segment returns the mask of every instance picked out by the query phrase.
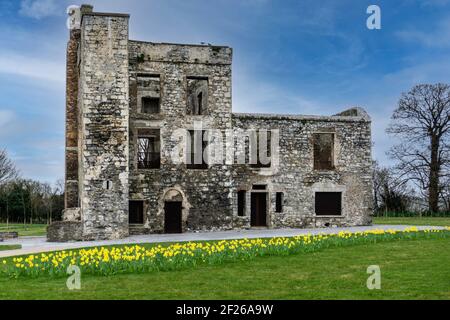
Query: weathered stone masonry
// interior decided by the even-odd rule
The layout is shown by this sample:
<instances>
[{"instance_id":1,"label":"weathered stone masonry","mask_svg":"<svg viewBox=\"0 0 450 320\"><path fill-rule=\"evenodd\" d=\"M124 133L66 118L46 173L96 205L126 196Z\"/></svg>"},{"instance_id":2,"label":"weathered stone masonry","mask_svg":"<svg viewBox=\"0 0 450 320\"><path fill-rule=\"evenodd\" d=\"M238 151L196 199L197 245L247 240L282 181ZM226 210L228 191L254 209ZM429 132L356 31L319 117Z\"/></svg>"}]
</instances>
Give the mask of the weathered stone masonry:
<instances>
[{"instance_id":1,"label":"weathered stone masonry","mask_svg":"<svg viewBox=\"0 0 450 320\"><path fill-rule=\"evenodd\" d=\"M254 170L249 165L234 166L233 175L234 187L238 190L251 190L253 185L258 184L267 185L269 194L268 226L276 228L281 227L313 227L367 225L371 223L372 184L371 161L371 145L370 122L364 111L355 108L353 116L320 117L316 116L260 115L254 114L233 114L233 126L239 130L253 128L279 129L279 164L277 170L271 168ZM313 133L327 132L335 134L334 156L335 170L313 170ZM336 217L315 215L314 198L316 192L342 192L342 216ZM284 195L283 212L275 213L275 193L281 191ZM247 206L246 211L250 213L250 194L247 194ZM249 216L236 218L244 220L246 225Z\"/></svg>"},{"instance_id":2,"label":"weathered stone masonry","mask_svg":"<svg viewBox=\"0 0 450 320\"><path fill-rule=\"evenodd\" d=\"M95 13L90 6L81 6L79 27L72 29L67 50L66 163L66 200L65 221L49 226L48 235L50 241L122 238L130 234L224 230L262 226L270 228L367 225L371 223L371 121L363 109L353 108L335 116L310 116L243 114L232 113L232 48L219 46L154 43L128 40L128 15ZM271 164L260 167L228 161L201 168L174 161L174 156L184 160L188 149L178 150L173 136L177 129L194 130L197 121L205 128L238 134L253 130L278 129L279 151L272 145ZM316 169L315 145L318 134L324 134L332 143L322 149L330 154L320 161L333 167ZM247 148L233 140L225 145L235 151L234 157L246 156ZM142 155L142 144L151 145L148 154ZM337 199L330 205L321 199ZM323 210L338 210L329 216Z\"/></svg>"}]
</instances>

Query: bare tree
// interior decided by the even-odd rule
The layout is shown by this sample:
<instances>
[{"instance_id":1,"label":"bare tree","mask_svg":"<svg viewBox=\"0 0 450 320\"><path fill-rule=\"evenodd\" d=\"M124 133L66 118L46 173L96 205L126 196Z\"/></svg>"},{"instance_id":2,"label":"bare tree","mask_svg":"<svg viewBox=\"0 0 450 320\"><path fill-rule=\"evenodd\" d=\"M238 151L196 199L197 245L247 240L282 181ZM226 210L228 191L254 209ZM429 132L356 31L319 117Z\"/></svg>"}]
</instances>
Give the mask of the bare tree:
<instances>
[{"instance_id":1,"label":"bare tree","mask_svg":"<svg viewBox=\"0 0 450 320\"><path fill-rule=\"evenodd\" d=\"M53 188L54 192L52 192L56 195L57 194L64 194L65 184L65 183L64 179L58 179L55 183L54 187Z\"/></svg>"},{"instance_id":2,"label":"bare tree","mask_svg":"<svg viewBox=\"0 0 450 320\"><path fill-rule=\"evenodd\" d=\"M443 189L442 180L449 175L450 167L450 85L438 83L433 85L427 84L414 86L408 93L402 94L397 109L393 112L392 121L386 132L401 139L401 144L393 147L389 153L391 157L397 161L396 167L402 180L414 183L416 187L419 187L428 198L428 205L431 212L439 212L439 195Z\"/></svg>"},{"instance_id":3,"label":"bare tree","mask_svg":"<svg viewBox=\"0 0 450 320\"><path fill-rule=\"evenodd\" d=\"M54 188L53 190L49 183L43 183L41 187L42 193L42 202L47 211L46 220L48 226L51 222L51 215L53 207L53 196Z\"/></svg>"},{"instance_id":4,"label":"bare tree","mask_svg":"<svg viewBox=\"0 0 450 320\"><path fill-rule=\"evenodd\" d=\"M0 185L6 182L14 179L18 177L18 172L14 164L9 158L5 150L0 150Z\"/></svg>"},{"instance_id":5,"label":"bare tree","mask_svg":"<svg viewBox=\"0 0 450 320\"><path fill-rule=\"evenodd\" d=\"M388 212L403 212L407 211L410 197L414 195L414 191L408 188L406 181L399 181L398 179L391 169L385 167L381 167L377 162L374 163L373 178L374 208L377 213L386 216Z\"/></svg>"},{"instance_id":6,"label":"bare tree","mask_svg":"<svg viewBox=\"0 0 450 320\"><path fill-rule=\"evenodd\" d=\"M9 229L9 195L11 188L11 183L5 183L1 184L0 182L0 198L2 198L4 202L5 206L5 212L6 216L5 218L7 229ZM1 212L1 206L0 208L0 214ZM1 218L1 214L0 216Z\"/></svg>"},{"instance_id":7,"label":"bare tree","mask_svg":"<svg viewBox=\"0 0 450 320\"><path fill-rule=\"evenodd\" d=\"M42 202L43 196L43 192L44 184L36 181L29 180L25 182L29 193L30 221L31 226L33 223L33 218L37 218L38 208Z\"/></svg>"},{"instance_id":8,"label":"bare tree","mask_svg":"<svg viewBox=\"0 0 450 320\"><path fill-rule=\"evenodd\" d=\"M442 184L443 185L441 193L441 199L443 206L445 212L450 212L450 176L446 177Z\"/></svg>"},{"instance_id":9,"label":"bare tree","mask_svg":"<svg viewBox=\"0 0 450 320\"><path fill-rule=\"evenodd\" d=\"M373 186L374 202L374 206L375 212L379 212L384 206L384 199L383 199L386 189L390 185L389 180L389 174L387 169L380 166L377 161L374 161L373 169L372 174L373 172Z\"/></svg>"}]
</instances>

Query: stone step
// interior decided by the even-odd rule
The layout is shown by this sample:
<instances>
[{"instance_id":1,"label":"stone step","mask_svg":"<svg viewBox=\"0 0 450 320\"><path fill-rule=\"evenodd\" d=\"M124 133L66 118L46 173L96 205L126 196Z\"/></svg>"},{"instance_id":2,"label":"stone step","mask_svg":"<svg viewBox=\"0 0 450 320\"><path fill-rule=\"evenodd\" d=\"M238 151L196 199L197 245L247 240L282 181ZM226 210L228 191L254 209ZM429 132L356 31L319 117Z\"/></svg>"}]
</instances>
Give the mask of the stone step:
<instances>
[{"instance_id":1,"label":"stone step","mask_svg":"<svg viewBox=\"0 0 450 320\"><path fill-rule=\"evenodd\" d=\"M5 239L14 239L18 238L18 232L0 232L0 242L4 240Z\"/></svg>"},{"instance_id":2,"label":"stone step","mask_svg":"<svg viewBox=\"0 0 450 320\"><path fill-rule=\"evenodd\" d=\"M148 232L146 228L143 227L145 226L139 225L130 225L129 228L129 234L132 235L140 235L147 234Z\"/></svg>"}]
</instances>

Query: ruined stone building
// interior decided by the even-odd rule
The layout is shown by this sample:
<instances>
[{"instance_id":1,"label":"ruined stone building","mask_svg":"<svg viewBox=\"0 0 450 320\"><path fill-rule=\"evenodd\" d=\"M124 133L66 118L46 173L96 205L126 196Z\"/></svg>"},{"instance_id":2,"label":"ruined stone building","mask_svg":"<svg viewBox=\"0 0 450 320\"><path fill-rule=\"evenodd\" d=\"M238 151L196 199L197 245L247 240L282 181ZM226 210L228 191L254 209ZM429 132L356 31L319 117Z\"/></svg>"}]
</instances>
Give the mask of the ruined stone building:
<instances>
[{"instance_id":1,"label":"ruined stone building","mask_svg":"<svg viewBox=\"0 0 450 320\"><path fill-rule=\"evenodd\" d=\"M353 108L333 116L232 113L232 48L223 46L158 43L129 40L129 15L93 12L91 7L85 5L71 12L72 23L67 50L66 159L66 185L64 221L55 223L48 230L49 241L55 241L121 238L133 234L226 230L259 227L271 228L344 226L367 225L372 221L371 120L363 109ZM210 128L223 135L225 156L222 162L193 161L194 137L200 137L202 152L210 140L201 138ZM264 154L270 161L260 161L260 145L268 141ZM256 158L248 156L256 144ZM199 130L195 123L202 123Z\"/></svg>"}]
</instances>

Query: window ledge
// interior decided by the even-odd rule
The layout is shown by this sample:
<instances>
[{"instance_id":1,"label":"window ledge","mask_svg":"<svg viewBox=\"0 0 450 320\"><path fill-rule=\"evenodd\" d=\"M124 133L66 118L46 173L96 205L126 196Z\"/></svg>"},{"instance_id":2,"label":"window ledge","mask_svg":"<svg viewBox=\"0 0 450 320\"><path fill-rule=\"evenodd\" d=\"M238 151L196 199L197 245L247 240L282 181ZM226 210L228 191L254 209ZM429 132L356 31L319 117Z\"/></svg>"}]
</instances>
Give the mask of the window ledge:
<instances>
[{"instance_id":1,"label":"window ledge","mask_svg":"<svg viewBox=\"0 0 450 320\"><path fill-rule=\"evenodd\" d=\"M145 119L153 120L156 119L161 119L166 115L160 112L158 113L150 113L136 112L130 116L132 117L130 118L140 119L138 120Z\"/></svg>"},{"instance_id":2,"label":"window ledge","mask_svg":"<svg viewBox=\"0 0 450 320\"><path fill-rule=\"evenodd\" d=\"M274 168L272 167L262 167L260 168L250 167L251 172L265 176L269 175L273 175L274 173Z\"/></svg>"},{"instance_id":3,"label":"window ledge","mask_svg":"<svg viewBox=\"0 0 450 320\"><path fill-rule=\"evenodd\" d=\"M335 215L315 215L312 217L319 218L345 218L344 216L340 215L341 216Z\"/></svg>"}]
</instances>

